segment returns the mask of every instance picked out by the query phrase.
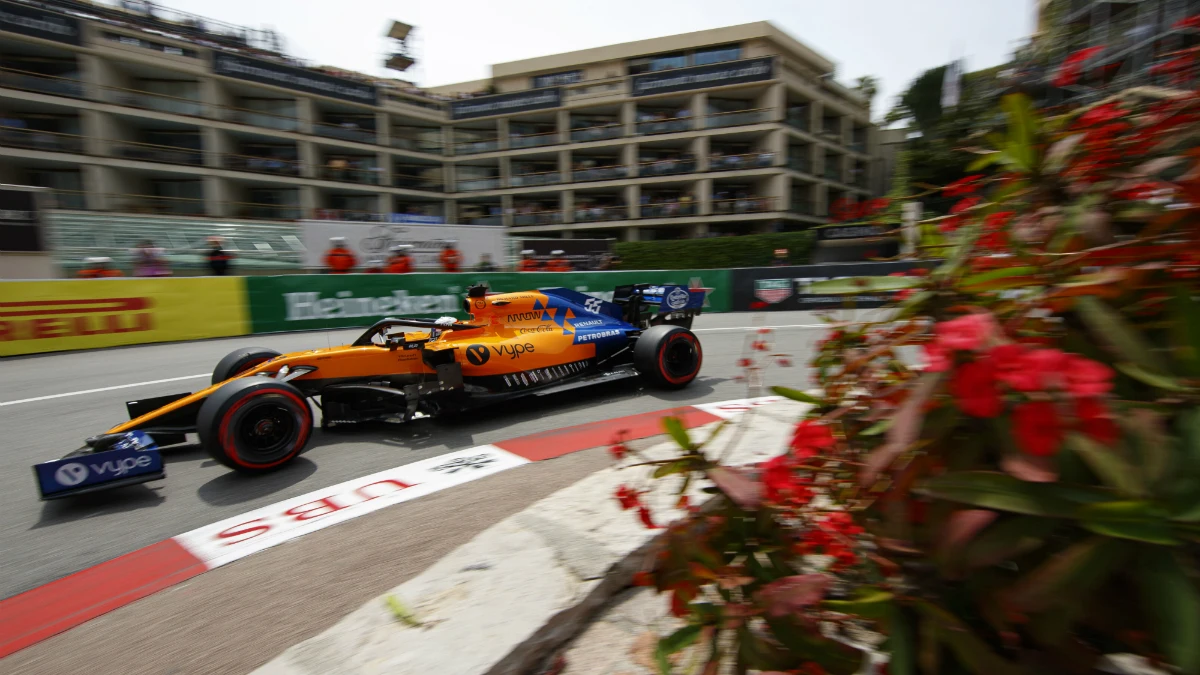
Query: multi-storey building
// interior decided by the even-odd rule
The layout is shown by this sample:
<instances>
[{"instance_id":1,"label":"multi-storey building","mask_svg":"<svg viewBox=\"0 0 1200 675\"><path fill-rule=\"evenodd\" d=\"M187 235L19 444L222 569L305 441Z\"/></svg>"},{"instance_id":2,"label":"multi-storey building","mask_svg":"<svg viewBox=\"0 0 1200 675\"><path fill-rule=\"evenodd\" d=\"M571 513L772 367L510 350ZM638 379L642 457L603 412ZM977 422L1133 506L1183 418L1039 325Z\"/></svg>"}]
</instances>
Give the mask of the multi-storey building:
<instances>
[{"instance_id":1,"label":"multi-storey building","mask_svg":"<svg viewBox=\"0 0 1200 675\"><path fill-rule=\"evenodd\" d=\"M824 221L830 203L841 198L859 200L882 192L876 136L865 99L832 80L833 63L767 23L756 23L495 65L491 80L423 91L402 82L304 66L264 46L253 33L197 17L135 12L74 0L0 1L0 182L48 187L60 209L252 220L319 218L498 225L541 236L599 236L640 239L801 229Z\"/></svg>"}]
</instances>

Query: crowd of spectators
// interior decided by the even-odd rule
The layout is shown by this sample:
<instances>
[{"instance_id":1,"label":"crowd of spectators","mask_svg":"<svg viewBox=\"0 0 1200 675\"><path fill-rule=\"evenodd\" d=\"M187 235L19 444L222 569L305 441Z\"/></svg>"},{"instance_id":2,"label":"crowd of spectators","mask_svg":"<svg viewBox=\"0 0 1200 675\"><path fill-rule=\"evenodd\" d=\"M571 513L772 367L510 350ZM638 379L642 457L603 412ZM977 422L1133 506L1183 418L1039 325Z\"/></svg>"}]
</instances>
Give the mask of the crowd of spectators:
<instances>
[{"instance_id":1,"label":"crowd of spectators","mask_svg":"<svg viewBox=\"0 0 1200 675\"><path fill-rule=\"evenodd\" d=\"M695 157L690 153L678 152L652 157L642 157L639 162L640 166L639 174L643 176L651 176L693 172L696 168Z\"/></svg>"},{"instance_id":2,"label":"crowd of spectators","mask_svg":"<svg viewBox=\"0 0 1200 675\"><path fill-rule=\"evenodd\" d=\"M735 154L726 154L718 150L714 150L710 153L709 162L709 170L716 171L748 169L771 167L775 161L775 152L764 150Z\"/></svg>"}]
</instances>

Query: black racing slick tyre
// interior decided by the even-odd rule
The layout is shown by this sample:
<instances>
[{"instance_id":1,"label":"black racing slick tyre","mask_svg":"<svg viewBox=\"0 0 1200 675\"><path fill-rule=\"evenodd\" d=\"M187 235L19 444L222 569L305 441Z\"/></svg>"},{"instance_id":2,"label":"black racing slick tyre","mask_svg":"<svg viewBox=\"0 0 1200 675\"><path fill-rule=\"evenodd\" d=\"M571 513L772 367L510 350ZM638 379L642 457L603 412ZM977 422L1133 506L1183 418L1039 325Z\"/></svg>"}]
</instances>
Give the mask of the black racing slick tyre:
<instances>
[{"instance_id":1,"label":"black racing slick tyre","mask_svg":"<svg viewBox=\"0 0 1200 675\"><path fill-rule=\"evenodd\" d=\"M241 373L280 355L277 351L259 347L247 347L236 350L227 355L217 364L212 374L212 384L217 384L225 381Z\"/></svg>"},{"instance_id":2,"label":"black racing slick tyre","mask_svg":"<svg viewBox=\"0 0 1200 675\"><path fill-rule=\"evenodd\" d=\"M248 377L229 382L210 395L201 407L197 420L197 430L202 446L214 460L236 471L247 473L262 473L282 466L300 454L311 437L313 426L313 413L303 394L295 386L268 378Z\"/></svg>"},{"instance_id":3,"label":"black racing slick tyre","mask_svg":"<svg viewBox=\"0 0 1200 675\"><path fill-rule=\"evenodd\" d=\"M703 358L702 349L697 338L690 330L675 325L658 325L648 329L639 336L634 347L634 365L643 376L656 386L669 389L683 388L692 382L700 371Z\"/></svg>"}]
</instances>

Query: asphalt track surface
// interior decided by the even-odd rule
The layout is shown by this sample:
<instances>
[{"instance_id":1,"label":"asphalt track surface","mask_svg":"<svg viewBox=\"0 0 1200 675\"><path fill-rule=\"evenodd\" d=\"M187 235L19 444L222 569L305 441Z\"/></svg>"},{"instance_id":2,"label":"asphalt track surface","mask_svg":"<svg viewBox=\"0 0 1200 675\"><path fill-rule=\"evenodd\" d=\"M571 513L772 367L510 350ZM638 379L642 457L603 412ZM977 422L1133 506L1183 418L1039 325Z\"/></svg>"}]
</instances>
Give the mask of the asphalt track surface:
<instances>
[{"instance_id":1,"label":"asphalt track surface","mask_svg":"<svg viewBox=\"0 0 1200 675\"><path fill-rule=\"evenodd\" d=\"M0 597L8 597L164 539L266 505L364 475L460 449L564 427L689 404L742 398L748 394L737 364L758 325L775 326L776 351L792 354L796 369L771 369L766 380L774 384L806 384L810 345L821 331L810 327L821 322L810 312L702 315L694 325L706 354L701 376L683 391L662 391L626 382L507 404L452 421L421 420L405 425L381 424L328 433L316 432L306 454L279 472L253 478L236 474L212 461L197 445L166 449L167 480L68 500L39 502L30 466L79 447L83 439L125 419L124 401L202 389L215 362L237 347L252 344L287 352L349 342L360 330L280 334L11 358L0 361L0 424L5 468L0 475Z\"/></svg>"}]
</instances>

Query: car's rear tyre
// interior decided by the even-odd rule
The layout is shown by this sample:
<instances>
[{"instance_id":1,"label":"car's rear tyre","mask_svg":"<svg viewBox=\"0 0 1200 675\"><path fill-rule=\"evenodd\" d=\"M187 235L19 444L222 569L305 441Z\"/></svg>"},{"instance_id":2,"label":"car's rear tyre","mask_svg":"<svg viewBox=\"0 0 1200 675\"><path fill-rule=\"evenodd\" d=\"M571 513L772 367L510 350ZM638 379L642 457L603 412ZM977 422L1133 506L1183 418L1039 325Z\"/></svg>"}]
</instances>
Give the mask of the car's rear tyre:
<instances>
[{"instance_id":1,"label":"car's rear tyre","mask_svg":"<svg viewBox=\"0 0 1200 675\"><path fill-rule=\"evenodd\" d=\"M232 469L247 473L259 473L275 469L289 462L301 453L311 436L313 425L313 414L307 401L297 388L287 383L265 378L249 377L230 382L217 390L202 404L197 421L197 430L202 446L214 460Z\"/></svg>"},{"instance_id":2,"label":"car's rear tyre","mask_svg":"<svg viewBox=\"0 0 1200 675\"><path fill-rule=\"evenodd\" d=\"M212 384L217 384L255 367L271 359L281 355L278 351L259 347L245 347L237 350L227 355L217 364L212 374Z\"/></svg>"},{"instance_id":3,"label":"car's rear tyre","mask_svg":"<svg viewBox=\"0 0 1200 675\"><path fill-rule=\"evenodd\" d=\"M671 389L677 389L687 386L698 374L701 368L703 359L702 349L697 338L690 330L675 325L658 325L645 330L638 338L634 348L634 364L640 373L656 386Z\"/></svg>"}]
</instances>

